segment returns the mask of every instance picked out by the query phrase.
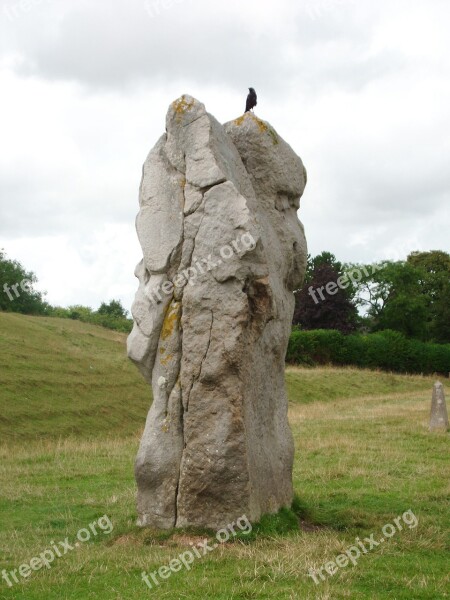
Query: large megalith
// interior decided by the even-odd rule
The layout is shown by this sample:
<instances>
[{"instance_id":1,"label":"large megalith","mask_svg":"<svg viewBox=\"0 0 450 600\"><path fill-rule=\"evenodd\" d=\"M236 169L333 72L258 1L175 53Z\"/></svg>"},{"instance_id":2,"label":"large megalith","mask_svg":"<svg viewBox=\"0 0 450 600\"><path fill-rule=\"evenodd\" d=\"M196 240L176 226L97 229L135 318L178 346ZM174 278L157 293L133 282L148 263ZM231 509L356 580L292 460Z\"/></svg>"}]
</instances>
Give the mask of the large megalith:
<instances>
[{"instance_id":1,"label":"large megalith","mask_svg":"<svg viewBox=\"0 0 450 600\"><path fill-rule=\"evenodd\" d=\"M191 525L219 528L244 514L253 521L292 502L293 442L287 419L287 399L284 380L284 363L294 307L293 291L303 283L307 255L305 235L296 213L307 179L302 161L269 124L249 113L223 126L197 100L185 94L168 108L165 132L145 161L140 191L140 210L135 224L144 256L135 271L140 283L132 309L134 327L128 339L128 353L152 388L153 396L135 465L138 494L138 524L162 529Z\"/></svg>"}]
</instances>

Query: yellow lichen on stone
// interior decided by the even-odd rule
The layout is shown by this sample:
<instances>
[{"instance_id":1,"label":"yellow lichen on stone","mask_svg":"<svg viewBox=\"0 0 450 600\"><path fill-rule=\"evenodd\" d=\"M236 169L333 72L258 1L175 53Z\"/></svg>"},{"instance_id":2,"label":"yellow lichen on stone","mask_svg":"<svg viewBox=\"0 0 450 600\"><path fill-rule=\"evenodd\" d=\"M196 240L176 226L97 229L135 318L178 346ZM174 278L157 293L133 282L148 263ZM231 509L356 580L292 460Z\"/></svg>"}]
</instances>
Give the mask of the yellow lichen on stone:
<instances>
[{"instance_id":1,"label":"yellow lichen on stone","mask_svg":"<svg viewBox=\"0 0 450 600\"><path fill-rule=\"evenodd\" d=\"M191 109L194 105L194 99L188 102L184 94L181 98L176 100L172 103L172 107L176 115L180 118L185 113Z\"/></svg>"},{"instance_id":2,"label":"yellow lichen on stone","mask_svg":"<svg viewBox=\"0 0 450 600\"><path fill-rule=\"evenodd\" d=\"M170 415L167 415L162 424L161 429L164 432L168 432L170 429Z\"/></svg>"},{"instance_id":3,"label":"yellow lichen on stone","mask_svg":"<svg viewBox=\"0 0 450 600\"><path fill-rule=\"evenodd\" d=\"M161 358L160 359L160 364L164 366L168 366L166 365L172 360L173 356L174 355L168 354L165 357Z\"/></svg>"},{"instance_id":4,"label":"yellow lichen on stone","mask_svg":"<svg viewBox=\"0 0 450 600\"><path fill-rule=\"evenodd\" d=\"M234 120L234 124L238 125L236 126L241 126L245 119L247 113L245 113L245 114L238 118Z\"/></svg>"},{"instance_id":5,"label":"yellow lichen on stone","mask_svg":"<svg viewBox=\"0 0 450 600\"><path fill-rule=\"evenodd\" d=\"M278 136L276 132L276 131L271 128L268 128L269 131L269 135L272 137L273 145L277 145L279 142Z\"/></svg>"},{"instance_id":6,"label":"yellow lichen on stone","mask_svg":"<svg viewBox=\"0 0 450 600\"><path fill-rule=\"evenodd\" d=\"M257 124L261 133L267 132L269 128L268 128L267 124L253 114L251 113L249 113L251 117Z\"/></svg>"},{"instance_id":7,"label":"yellow lichen on stone","mask_svg":"<svg viewBox=\"0 0 450 600\"><path fill-rule=\"evenodd\" d=\"M176 327L179 326L181 315L181 303L174 300L172 300L167 309L166 312L162 327L160 339L159 352L160 356L159 361L161 365L165 366L173 360L173 354L167 352L167 348L162 342L172 336L176 330Z\"/></svg>"},{"instance_id":8,"label":"yellow lichen on stone","mask_svg":"<svg viewBox=\"0 0 450 600\"><path fill-rule=\"evenodd\" d=\"M171 336L175 329L175 327L179 322L181 314L181 303L176 301L172 300L167 309L162 328L161 335L161 339L164 340Z\"/></svg>"},{"instance_id":9,"label":"yellow lichen on stone","mask_svg":"<svg viewBox=\"0 0 450 600\"><path fill-rule=\"evenodd\" d=\"M279 143L278 136L276 132L263 121L257 117L256 116L256 115L251 114L251 115L253 119L257 124L261 133L266 133L266 132L271 136L273 144L275 145Z\"/></svg>"},{"instance_id":10,"label":"yellow lichen on stone","mask_svg":"<svg viewBox=\"0 0 450 600\"><path fill-rule=\"evenodd\" d=\"M240 117L234 120L234 125L241 126L244 122L247 116L253 120L257 125L261 133L268 133L271 137L274 145L278 144L279 142L277 133L263 121L257 117L257 116L250 112L246 112Z\"/></svg>"}]
</instances>

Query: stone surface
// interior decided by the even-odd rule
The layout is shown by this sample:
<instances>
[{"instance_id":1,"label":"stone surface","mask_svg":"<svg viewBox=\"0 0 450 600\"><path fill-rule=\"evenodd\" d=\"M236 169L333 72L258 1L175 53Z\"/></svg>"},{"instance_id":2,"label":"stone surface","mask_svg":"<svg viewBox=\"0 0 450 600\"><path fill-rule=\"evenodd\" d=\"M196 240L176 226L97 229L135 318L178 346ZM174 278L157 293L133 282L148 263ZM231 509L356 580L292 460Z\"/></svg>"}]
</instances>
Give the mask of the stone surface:
<instances>
[{"instance_id":1,"label":"stone surface","mask_svg":"<svg viewBox=\"0 0 450 600\"><path fill-rule=\"evenodd\" d=\"M135 272L140 284L132 309L135 324L128 340L128 353L152 388L153 398L136 461L139 525L161 528L192 525L220 528L244 514L253 521L292 502L293 442L287 419L287 400L284 381L284 359L291 327L294 304L293 290L300 286L304 276L307 252L303 228L296 215L306 182L306 172L301 160L269 124L249 113L222 127L195 98L184 96L170 105L166 121L166 134L161 137L144 164L137 229L144 256Z\"/></svg>"},{"instance_id":2,"label":"stone surface","mask_svg":"<svg viewBox=\"0 0 450 600\"><path fill-rule=\"evenodd\" d=\"M449 423L444 390L442 383L438 381L433 386L430 420L430 431L441 430L447 430L449 427Z\"/></svg>"}]
</instances>

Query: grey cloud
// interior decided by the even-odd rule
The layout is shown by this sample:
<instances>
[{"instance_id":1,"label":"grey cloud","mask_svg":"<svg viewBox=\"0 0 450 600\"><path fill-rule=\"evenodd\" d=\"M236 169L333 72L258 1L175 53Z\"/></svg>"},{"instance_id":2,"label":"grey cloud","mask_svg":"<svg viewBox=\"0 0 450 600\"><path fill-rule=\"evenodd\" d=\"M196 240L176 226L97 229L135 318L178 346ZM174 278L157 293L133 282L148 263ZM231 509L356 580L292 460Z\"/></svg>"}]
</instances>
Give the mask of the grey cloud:
<instances>
[{"instance_id":1,"label":"grey cloud","mask_svg":"<svg viewBox=\"0 0 450 600\"><path fill-rule=\"evenodd\" d=\"M4 177L0 171L0 236L14 236L19 237L39 235L55 235L70 231L92 231L106 223L133 223L137 209L137 201L134 203L138 182L138 175L133 187L131 184L128 193L120 194L120 190L109 194L98 192L92 184L87 190L73 189L69 180L65 183L39 179L32 175L24 178L17 172Z\"/></svg>"},{"instance_id":2,"label":"grey cloud","mask_svg":"<svg viewBox=\"0 0 450 600\"><path fill-rule=\"evenodd\" d=\"M224 84L235 89L246 89L250 79L255 86L270 80L266 93L275 95L298 79L310 91L317 92L321 86L346 86L355 89L399 66L401 58L393 53L383 53L379 56L368 56L374 23L368 16L348 18L355 7L353 3L325 3L317 18L309 18L306 4L291 4L284 25L254 30L253 21L237 12L227 5L191 0L169 3L167 9L160 8L159 14L151 18L146 9L155 5L149 0L112 1L98 0L94 2L65 0L63 10L58 2L50 2L35 7L32 13L24 15L12 23L2 22L5 43L3 51L13 52L20 57L16 70L23 75L35 75L54 80L73 80L93 88L123 88L138 82L151 82L156 85L163 85L175 79L180 79L203 85ZM293 50L297 55L294 61L289 57ZM337 65L334 56L341 57Z\"/></svg>"},{"instance_id":3,"label":"grey cloud","mask_svg":"<svg viewBox=\"0 0 450 600\"><path fill-rule=\"evenodd\" d=\"M332 251L343 261L371 260L391 254L398 259L416 247L447 249L449 220L448 115L449 90L445 68L447 58L428 48L419 57L408 36L404 45L397 43L404 31L389 26L395 9L399 18L399 4L408 10L426 3L405 1L284 0L241 3L235 0L217 4L203 0L173 1L173 6L151 19L142 0L44 0L11 22L0 10L0 66L7 64L20 76L14 94L29 94L30 118L24 120L17 110L0 154L0 237L23 249L23 260L58 288L58 268L47 266L47 256L34 260L34 243L25 241L40 236L68 236L67 246L79 260L77 278L89 272L84 284L72 283L71 302L83 301L87 294L94 304L104 300L108 283L134 286L132 256L118 270L114 261L129 241L136 213L140 168L147 152L163 130L165 108L180 92L194 93L217 118L233 118L242 107L248 85L258 89L260 116L270 121L304 159L310 177L299 213L307 232L310 252ZM101 228L110 223L129 232L127 242L119 235L99 239ZM88 289L101 273L105 275L102 290ZM313 1L322 7L311 19L307 9ZM60 114L52 115L55 102L65 103ZM111 277L104 269L113 261ZM40 100L35 102L33 91L38 88ZM54 100L55 89L66 91ZM45 126L31 129L37 119ZM48 98L50 109L41 110ZM430 2L425 10L435 10Z\"/></svg>"}]
</instances>

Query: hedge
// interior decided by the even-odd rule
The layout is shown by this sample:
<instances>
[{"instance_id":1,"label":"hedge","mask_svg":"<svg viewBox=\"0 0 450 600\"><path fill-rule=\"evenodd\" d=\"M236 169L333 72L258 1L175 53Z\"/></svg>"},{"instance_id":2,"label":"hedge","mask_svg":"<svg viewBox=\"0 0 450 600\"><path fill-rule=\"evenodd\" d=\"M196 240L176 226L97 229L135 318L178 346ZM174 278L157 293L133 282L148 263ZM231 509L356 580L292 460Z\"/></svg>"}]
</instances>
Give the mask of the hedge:
<instances>
[{"instance_id":1,"label":"hedge","mask_svg":"<svg viewBox=\"0 0 450 600\"><path fill-rule=\"evenodd\" d=\"M286 357L286 361L292 364L313 366L326 364L343 365L351 365L363 368L372 368L403 373L421 373L425 374L438 373L448 375L450 371L450 344L439 344L427 343L406 337L401 333L390 330L365 335L361 334L345 335L335 330L315 330L303 331L294 329L291 334Z\"/></svg>"},{"instance_id":2,"label":"hedge","mask_svg":"<svg viewBox=\"0 0 450 600\"><path fill-rule=\"evenodd\" d=\"M132 329L133 325L133 321L125 317L121 317L105 314L100 314L96 311L94 311L88 307L77 306L67 308L59 307L51 307L47 312L48 316L63 318L69 318L73 320L78 320L82 322L101 326L124 333L129 333Z\"/></svg>"}]
</instances>

